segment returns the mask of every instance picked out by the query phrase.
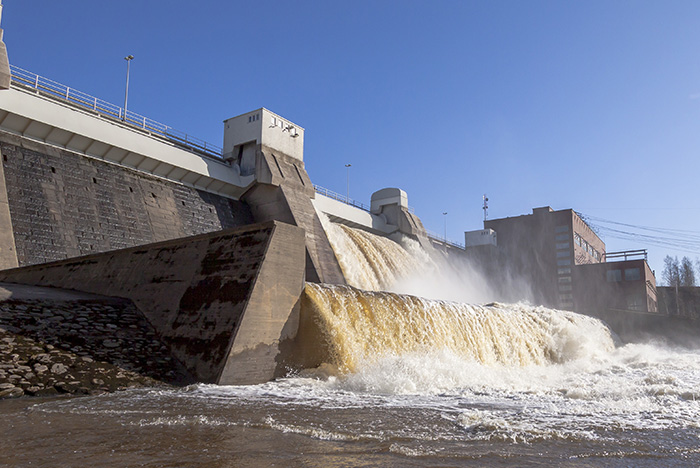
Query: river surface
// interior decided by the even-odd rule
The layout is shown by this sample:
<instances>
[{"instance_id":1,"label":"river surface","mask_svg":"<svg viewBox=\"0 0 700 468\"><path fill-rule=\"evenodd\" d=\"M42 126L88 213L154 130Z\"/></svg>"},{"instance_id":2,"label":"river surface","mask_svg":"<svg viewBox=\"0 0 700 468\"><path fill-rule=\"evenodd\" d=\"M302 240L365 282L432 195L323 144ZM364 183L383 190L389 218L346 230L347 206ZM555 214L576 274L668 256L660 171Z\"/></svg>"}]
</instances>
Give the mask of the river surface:
<instances>
[{"instance_id":1,"label":"river surface","mask_svg":"<svg viewBox=\"0 0 700 468\"><path fill-rule=\"evenodd\" d=\"M200 385L176 389L143 389L98 396L45 399L33 398L0 401L0 466L93 467L274 467L453 466L700 467L700 350L648 343L623 345L609 351L557 364L518 366L470 363L449 352L424 352L379 358L349 374L336 375L328 365L310 373L256 386L224 386Z\"/></svg>"}]
</instances>

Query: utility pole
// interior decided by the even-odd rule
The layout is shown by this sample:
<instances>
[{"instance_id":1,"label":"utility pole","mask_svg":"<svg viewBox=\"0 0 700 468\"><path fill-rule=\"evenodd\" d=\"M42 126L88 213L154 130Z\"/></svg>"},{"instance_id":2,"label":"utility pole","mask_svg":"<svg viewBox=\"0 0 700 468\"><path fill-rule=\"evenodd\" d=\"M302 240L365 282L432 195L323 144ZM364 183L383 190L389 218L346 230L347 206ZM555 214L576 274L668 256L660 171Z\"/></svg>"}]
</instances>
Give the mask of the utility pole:
<instances>
[{"instance_id":1,"label":"utility pole","mask_svg":"<svg viewBox=\"0 0 700 468\"><path fill-rule=\"evenodd\" d=\"M484 220L485 222L488 218L488 202L489 200L486 194L484 194L483 197L483 206L484 216Z\"/></svg>"},{"instance_id":2,"label":"utility pole","mask_svg":"<svg viewBox=\"0 0 700 468\"><path fill-rule=\"evenodd\" d=\"M130 65L131 60L133 60L134 56L132 55L128 55L128 56L123 59L125 59L127 63L126 84L125 91L124 112L122 116L122 120L125 121L126 119L127 112L128 94L129 83Z\"/></svg>"},{"instance_id":3,"label":"utility pole","mask_svg":"<svg viewBox=\"0 0 700 468\"><path fill-rule=\"evenodd\" d=\"M349 204L350 204L349 193L349 169L351 166L351 164L345 164L346 169L347 173L346 180L346 203Z\"/></svg>"},{"instance_id":4,"label":"utility pole","mask_svg":"<svg viewBox=\"0 0 700 468\"><path fill-rule=\"evenodd\" d=\"M443 212L444 220L444 239L445 251L447 251L447 239L446 228L447 212Z\"/></svg>"}]
</instances>

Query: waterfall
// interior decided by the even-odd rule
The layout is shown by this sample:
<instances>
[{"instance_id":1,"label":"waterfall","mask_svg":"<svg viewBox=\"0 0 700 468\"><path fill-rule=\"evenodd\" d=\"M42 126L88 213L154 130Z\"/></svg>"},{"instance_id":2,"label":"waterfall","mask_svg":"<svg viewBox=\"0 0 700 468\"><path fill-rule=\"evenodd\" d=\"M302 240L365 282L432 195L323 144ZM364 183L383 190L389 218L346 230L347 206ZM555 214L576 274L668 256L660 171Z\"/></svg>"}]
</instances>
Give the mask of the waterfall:
<instances>
[{"instance_id":1,"label":"waterfall","mask_svg":"<svg viewBox=\"0 0 700 468\"><path fill-rule=\"evenodd\" d=\"M302 303L302 322L307 329L303 333L311 333L322 349L316 358L317 365L323 362L330 363L342 373L351 373L381 357L396 356L445 350L465 360L485 365L527 366L560 363L588 356L598 351L608 352L614 348L613 338L605 325L597 319L573 313L520 304L494 304L482 306L427 299L387 292L363 291L352 287L308 283ZM308 327L316 328L313 332Z\"/></svg>"},{"instance_id":2,"label":"waterfall","mask_svg":"<svg viewBox=\"0 0 700 468\"><path fill-rule=\"evenodd\" d=\"M398 243L388 238L372 234L360 229L355 229L344 225L332 223L325 216L321 216L324 228L341 267L346 280L351 286L366 290L390 290L401 280L425 268L435 270L435 265L428 255L419 246L413 247L411 252ZM418 243L409 239L404 240L408 243Z\"/></svg>"},{"instance_id":3,"label":"waterfall","mask_svg":"<svg viewBox=\"0 0 700 468\"><path fill-rule=\"evenodd\" d=\"M461 302L488 302L496 300L510 300L514 295L520 299L529 297L529 286L511 281L504 289L509 292L509 297L496 293L483 276L463 259L448 262L443 252L433 250L429 253L414 239L398 234L399 242L362 230L331 222L324 213L318 213L348 285L370 291L386 291Z\"/></svg>"}]
</instances>

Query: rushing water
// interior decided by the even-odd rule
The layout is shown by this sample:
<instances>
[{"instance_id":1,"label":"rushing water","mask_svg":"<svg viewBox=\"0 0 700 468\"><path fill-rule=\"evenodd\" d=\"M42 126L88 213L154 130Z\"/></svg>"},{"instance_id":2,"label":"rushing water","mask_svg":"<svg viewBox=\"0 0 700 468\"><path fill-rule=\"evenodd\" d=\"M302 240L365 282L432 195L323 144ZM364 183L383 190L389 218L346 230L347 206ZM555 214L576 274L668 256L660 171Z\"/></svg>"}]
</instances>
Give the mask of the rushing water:
<instances>
[{"instance_id":1,"label":"rushing water","mask_svg":"<svg viewBox=\"0 0 700 468\"><path fill-rule=\"evenodd\" d=\"M318 338L325 364L276 381L254 386L224 386L202 385L170 390L135 390L96 397L0 400L0 464L4 466L80 466L215 467L260 466L348 467L363 466L459 466L694 467L700 465L700 348L681 348L658 343L618 344L603 322L576 314L522 304L471 305L347 287L308 284L301 311ZM380 268L366 255L354 269L371 268L378 287L407 262L391 264L388 257ZM366 234L344 229L347 238L366 242L363 248L385 253L396 247Z\"/></svg>"},{"instance_id":2,"label":"rushing water","mask_svg":"<svg viewBox=\"0 0 700 468\"><path fill-rule=\"evenodd\" d=\"M3 418L0 458L6 466L196 466L219 467L250 466L307 466L318 467L363 466L688 466L700 465L700 351L667 348L646 344L631 344L606 351L604 342L598 351L561 362L527 365L478 363L446 350L420 351L382 356L348 374L315 372L257 386L230 387L201 385L177 390L131 391L103 396L51 400L27 399L0 402Z\"/></svg>"}]
</instances>

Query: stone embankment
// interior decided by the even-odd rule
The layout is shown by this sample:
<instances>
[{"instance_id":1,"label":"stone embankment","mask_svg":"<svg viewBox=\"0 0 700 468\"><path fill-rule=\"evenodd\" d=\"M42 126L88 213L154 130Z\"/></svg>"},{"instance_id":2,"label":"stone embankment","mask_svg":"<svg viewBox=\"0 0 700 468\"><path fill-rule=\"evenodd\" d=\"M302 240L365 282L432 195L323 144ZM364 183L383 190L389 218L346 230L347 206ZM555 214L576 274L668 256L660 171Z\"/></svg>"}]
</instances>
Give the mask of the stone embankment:
<instances>
[{"instance_id":1,"label":"stone embankment","mask_svg":"<svg viewBox=\"0 0 700 468\"><path fill-rule=\"evenodd\" d=\"M154 330L130 301L106 298L75 299L62 297L58 300L50 298L30 299L0 299L0 399L26 395L83 394L96 394L140 386L185 385L193 381L157 338Z\"/></svg>"}]
</instances>

